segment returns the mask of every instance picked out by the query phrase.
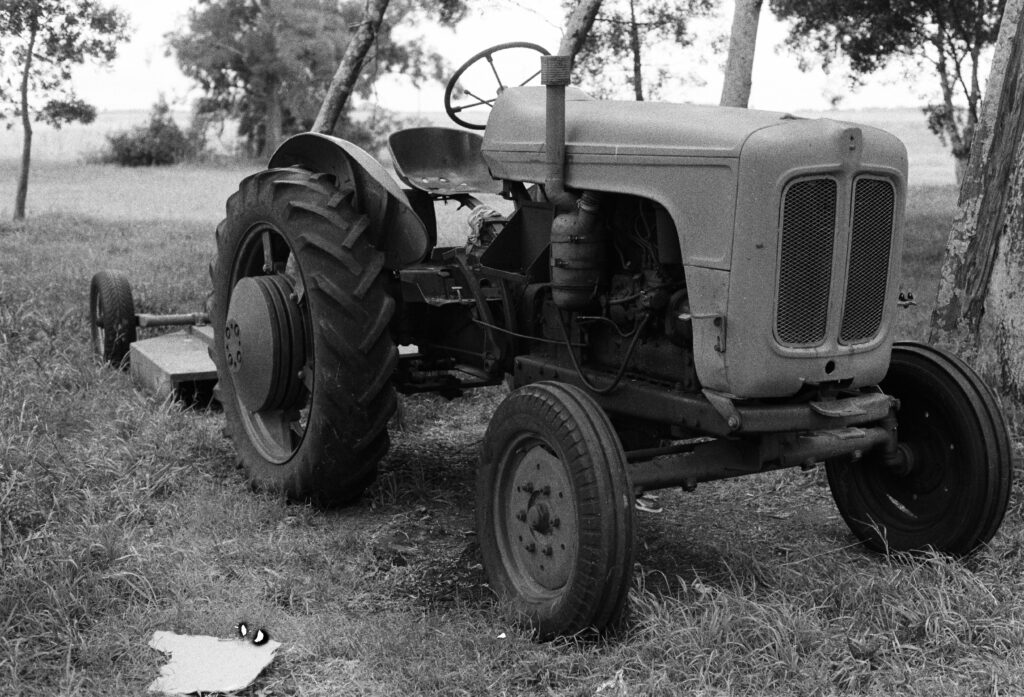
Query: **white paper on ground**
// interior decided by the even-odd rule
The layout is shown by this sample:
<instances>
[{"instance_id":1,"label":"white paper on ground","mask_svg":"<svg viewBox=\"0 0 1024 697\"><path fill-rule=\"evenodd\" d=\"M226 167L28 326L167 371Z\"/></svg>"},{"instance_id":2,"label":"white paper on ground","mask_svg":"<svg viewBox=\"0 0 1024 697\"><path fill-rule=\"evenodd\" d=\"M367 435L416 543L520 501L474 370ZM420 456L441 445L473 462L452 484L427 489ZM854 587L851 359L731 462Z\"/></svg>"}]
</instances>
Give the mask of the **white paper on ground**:
<instances>
[{"instance_id":1,"label":"white paper on ground","mask_svg":"<svg viewBox=\"0 0 1024 697\"><path fill-rule=\"evenodd\" d=\"M170 655L170 660L161 669L160 676L149 685L148 691L175 695L199 692L231 692L241 690L249 686L270 663L281 643L271 640L258 646L239 638L229 639L197 635L181 635L167 631L155 631L149 643L150 647Z\"/></svg>"}]
</instances>

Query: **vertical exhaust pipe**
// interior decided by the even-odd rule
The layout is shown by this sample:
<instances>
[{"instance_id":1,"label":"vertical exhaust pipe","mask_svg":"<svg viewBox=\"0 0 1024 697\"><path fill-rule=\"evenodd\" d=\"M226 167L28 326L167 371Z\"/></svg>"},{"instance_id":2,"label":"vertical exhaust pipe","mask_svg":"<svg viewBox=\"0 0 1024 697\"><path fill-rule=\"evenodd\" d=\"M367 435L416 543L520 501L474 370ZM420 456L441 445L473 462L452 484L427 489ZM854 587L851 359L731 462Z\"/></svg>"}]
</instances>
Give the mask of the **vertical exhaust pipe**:
<instances>
[{"instance_id":1,"label":"vertical exhaust pipe","mask_svg":"<svg viewBox=\"0 0 1024 697\"><path fill-rule=\"evenodd\" d=\"M546 88L546 108L545 155L547 172L544 183L545 192L549 201L555 203L557 208L570 208L572 201L566 201L565 180L565 87L570 85L572 57L568 55L550 55L541 57L541 82Z\"/></svg>"},{"instance_id":2,"label":"vertical exhaust pipe","mask_svg":"<svg viewBox=\"0 0 1024 697\"><path fill-rule=\"evenodd\" d=\"M560 213L554 219L551 232L550 263L552 298L556 306L564 310L581 310L588 307L596 300L603 281L606 240L599 218L599 197L595 192L584 192L578 197L565 190L565 156L566 146L565 89L570 83L572 58L567 55L541 56L541 79L546 88L545 139L546 172L544 187L548 199Z\"/></svg>"}]
</instances>

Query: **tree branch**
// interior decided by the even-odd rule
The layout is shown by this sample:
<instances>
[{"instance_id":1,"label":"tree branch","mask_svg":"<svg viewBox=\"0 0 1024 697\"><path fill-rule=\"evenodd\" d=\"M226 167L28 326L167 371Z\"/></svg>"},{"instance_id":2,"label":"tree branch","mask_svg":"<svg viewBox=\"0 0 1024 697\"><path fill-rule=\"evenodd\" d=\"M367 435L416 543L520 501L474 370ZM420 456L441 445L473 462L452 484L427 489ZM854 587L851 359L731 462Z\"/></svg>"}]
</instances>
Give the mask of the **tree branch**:
<instances>
[{"instance_id":1,"label":"tree branch","mask_svg":"<svg viewBox=\"0 0 1024 697\"><path fill-rule=\"evenodd\" d=\"M364 18L348 46L336 72L333 77L312 129L316 133L331 133L344 108L358 78L366 56L379 31L389 0L369 0Z\"/></svg>"}]
</instances>

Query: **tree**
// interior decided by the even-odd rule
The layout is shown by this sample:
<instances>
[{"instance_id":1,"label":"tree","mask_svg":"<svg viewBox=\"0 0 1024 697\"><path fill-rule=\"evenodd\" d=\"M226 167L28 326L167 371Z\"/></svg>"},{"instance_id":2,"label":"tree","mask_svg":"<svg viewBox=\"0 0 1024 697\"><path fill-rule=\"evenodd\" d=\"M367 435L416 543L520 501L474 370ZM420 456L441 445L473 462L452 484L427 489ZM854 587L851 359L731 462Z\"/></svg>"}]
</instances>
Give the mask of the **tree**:
<instances>
[{"instance_id":1,"label":"tree","mask_svg":"<svg viewBox=\"0 0 1024 697\"><path fill-rule=\"evenodd\" d=\"M736 0L732 25L720 105L747 108L752 84L752 74L759 18L763 0Z\"/></svg>"},{"instance_id":2,"label":"tree","mask_svg":"<svg viewBox=\"0 0 1024 697\"><path fill-rule=\"evenodd\" d=\"M856 75L866 75L885 65L894 57L908 58L921 65L930 66L942 96L941 102L927 105L924 110L931 130L950 147L956 163L958 181L969 156L973 133L977 123L981 92L978 77L982 51L994 43L1005 0L848 0L844 2L821 2L817 0L770 0L770 6L778 17L793 20L789 43L799 49L812 49L822 56L827 67L834 52L844 53ZM964 109L956 105L961 99L967 105Z\"/></svg>"},{"instance_id":3,"label":"tree","mask_svg":"<svg viewBox=\"0 0 1024 697\"><path fill-rule=\"evenodd\" d=\"M169 44L185 74L198 82L206 96L197 104L197 113L239 119L239 132L249 144L251 152L269 155L287 133L311 129L323 103L332 78L364 16L364 0L201 0L189 13L186 29L168 35ZM438 3L403 0L391 3L390 22L384 21L374 34L369 57L359 63L359 70L372 64L372 70L363 70L353 89L366 95L377 75L386 70L399 71L416 81L440 76L444 63L439 55L426 49L421 41L395 42L390 34L394 25L402 21L411 24L431 17L451 25L460 20L466 10L463 0L446 0Z\"/></svg>"},{"instance_id":4,"label":"tree","mask_svg":"<svg viewBox=\"0 0 1024 697\"><path fill-rule=\"evenodd\" d=\"M971 362L990 383L1024 407L1024 223L1024 105L1019 97L1024 93L1024 0L1010 0L1006 5L986 92L986 98L960 191L958 213L949 236L936 305L931 320L930 341L948 346Z\"/></svg>"},{"instance_id":5,"label":"tree","mask_svg":"<svg viewBox=\"0 0 1024 697\"><path fill-rule=\"evenodd\" d=\"M25 218L34 121L48 123L56 127L77 121L88 123L95 119L96 109L78 98L69 84L73 67L92 59L107 63L116 57L117 44L126 38L127 18L117 10L105 7L95 0L0 0L0 119L20 118L23 134L21 163L13 216L16 221Z\"/></svg>"},{"instance_id":6,"label":"tree","mask_svg":"<svg viewBox=\"0 0 1024 697\"><path fill-rule=\"evenodd\" d=\"M606 0L597 11L596 18L576 57L577 71L588 81L588 89L602 95L614 94L618 88L612 76L617 73L612 66L626 62L631 67L626 82L632 90L634 98L639 101L654 95L669 77L678 72L662 68L651 73L643 58L656 46L669 42L682 48L690 45L693 39L688 30L689 20L693 17L711 11L716 0Z\"/></svg>"},{"instance_id":7,"label":"tree","mask_svg":"<svg viewBox=\"0 0 1024 697\"><path fill-rule=\"evenodd\" d=\"M371 0L364 17L355 35L348 45L341 62L332 79L315 121L312 127L313 131L324 133L332 132L340 115L345 107L361 71L370 47L380 30L389 0Z\"/></svg>"},{"instance_id":8,"label":"tree","mask_svg":"<svg viewBox=\"0 0 1024 697\"><path fill-rule=\"evenodd\" d=\"M560 43L558 54L563 55L575 56L581 51L592 28L601 5L601 0L579 0L567 19L565 32Z\"/></svg>"}]
</instances>

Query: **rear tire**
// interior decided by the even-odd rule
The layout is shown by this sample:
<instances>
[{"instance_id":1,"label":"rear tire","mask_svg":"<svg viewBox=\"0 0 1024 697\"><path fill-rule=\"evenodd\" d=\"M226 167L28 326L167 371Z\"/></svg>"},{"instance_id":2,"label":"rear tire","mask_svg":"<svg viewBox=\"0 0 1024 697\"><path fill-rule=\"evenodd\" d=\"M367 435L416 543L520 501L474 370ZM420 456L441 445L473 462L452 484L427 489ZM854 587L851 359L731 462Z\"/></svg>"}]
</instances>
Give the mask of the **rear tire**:
<instances>
[{"instance_id":1,"label":"rear tire","mask_svg":"<svg viewBox=\"0 0 1024 697\"><path fill-rule=\"evenodd\" d=\"M898 422L899 446L908 460L908 472L887 468L879 453L854 463L832 463L827 466L828 481L838 509L854 534L873 549L898 551L931 549L956 555L966 555L992 538L1005 516L1011 488L1012 452L1007 430L995 395L968 365L950 353L922 344L908 342L895 344L889 371L880 385L883 391L899 400Z\"/></svg>"},{"instance_id":2,"label":"rear tire","mask_svg":"<svg viewBox=\"0 0 1024 697\"><path fill-rule=\"evenodd\" d=\"M113 271L100 271L92 277L90 285L90 318L91 340L94 353L105 363L120 368L127 367L130 346L136 339L136 318L133 297L129 281L123 274Z\"/></svg>"},{"instance_id":3,"label":"rear tire","mask_svg":"<svg viewBox=\"0 0 1024 697\"><path fill-rule=\"evenodd\" d=\"M634 502L623 452L609 418L591 397L577 387L554 382L538 382L516 390L496 409L485 436L477 480L477 529L485 568L493 590L510 604L515 617L526 620L542 639L589 629L603 630L617 625L625 610L632 578Z\"/></svg>"},{"instance_id":4,"label":"rear tire","mask_svg":"<svg viewBox=\"0 0 1024 697\"><path fill-rule=\"evenodd\" d=\"M211 267L213 290L211 321L217 338L213 352L228 432L254 485L322 505L336 505L356 499L375 478L377 464L389 447L387 423L397 404L391 381L398 355L388 330L395 303L385 288L384 255L366 239L372 228L368 217L354 210L352 188L339 189L333 176L289 168L264 171L245 179L227 204L227 216L217 229L217 256ZM274 319L262 324L252 319L263 315ZM233 293L240 298L233 307ZM234 332L226 337L226 325Z\"/></svg>"}]
</instances>

